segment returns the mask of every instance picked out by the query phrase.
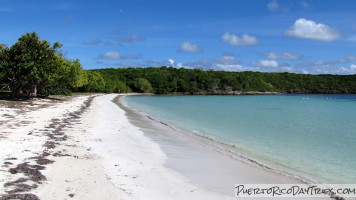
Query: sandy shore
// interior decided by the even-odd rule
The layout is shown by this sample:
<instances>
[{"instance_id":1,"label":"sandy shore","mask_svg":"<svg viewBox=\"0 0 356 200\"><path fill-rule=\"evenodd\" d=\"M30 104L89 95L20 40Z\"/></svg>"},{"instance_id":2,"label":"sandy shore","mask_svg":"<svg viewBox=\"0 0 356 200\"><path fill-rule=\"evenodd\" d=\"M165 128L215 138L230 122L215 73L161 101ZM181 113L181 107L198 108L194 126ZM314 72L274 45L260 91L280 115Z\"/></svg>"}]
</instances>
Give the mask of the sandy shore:
<instances>
[{"instance_id":1,"label":"sandy shore","mask_svg":"<svg viewBox=\"0 0 356 200\"><path fill-rule=\"evenodd\" d=\"M116 199L235 199L233 195L235 183L290 183L294 182L287 178L234 160L177 136L171 137L154 134L149 137L150 132L161 131L159 127L152 128L138 127L125 110L121 108L112 101L118 95L89 95L73 97L65 101L43 101L37 100L19 107L2 104L0 110L1 117L0 144L0 159L2 163L0 177L0 200L11 199ZM137 117L136 123L141 123Z\"/></svg>"}]
</instances>

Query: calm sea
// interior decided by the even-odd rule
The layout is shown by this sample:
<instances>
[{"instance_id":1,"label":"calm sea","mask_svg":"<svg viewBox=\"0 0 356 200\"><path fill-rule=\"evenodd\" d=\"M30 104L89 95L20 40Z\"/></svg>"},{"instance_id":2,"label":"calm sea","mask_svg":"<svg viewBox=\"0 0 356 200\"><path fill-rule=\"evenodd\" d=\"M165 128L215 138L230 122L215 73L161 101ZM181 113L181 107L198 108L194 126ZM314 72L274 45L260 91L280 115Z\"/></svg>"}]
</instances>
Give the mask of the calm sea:
<instances>
[{"instance_id":1,"label":"calm sea","mask_svg":"<svg viewBox=\"0 0 356 200\"><path fill-rule=\"evenodd\" d=\"M237 150L251 156L259 161L276 168L317 182L328 183L356 183L356 95L260 95L255 96L127 96L125 101L128 105L144 112L166 123L229 145L234 145Z\"/></svg>"}]
</instances>

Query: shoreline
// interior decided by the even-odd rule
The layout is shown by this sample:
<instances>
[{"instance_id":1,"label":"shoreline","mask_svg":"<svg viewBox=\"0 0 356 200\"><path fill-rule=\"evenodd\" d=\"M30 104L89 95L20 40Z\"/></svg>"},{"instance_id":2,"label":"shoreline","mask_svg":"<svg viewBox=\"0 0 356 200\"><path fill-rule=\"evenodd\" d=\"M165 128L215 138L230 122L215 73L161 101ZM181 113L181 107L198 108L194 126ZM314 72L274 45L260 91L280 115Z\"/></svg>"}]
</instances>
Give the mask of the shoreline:
<instances>
[{"instance_id":1,"label":"shoreline","mask_svg":"<svg viewBox=\"0 0 356 200\"><path fill-rule=\"evenodd\" d=\"M146 136L158 143L162 146L166 145L161 137L165 137L171 139L170 143L178 143L182 146L189 144L191 148L210 154L211 152L215 156L222 156L226 158L226 160L232 160L232 162L240 163L243 166L247 168L252 168L263 171L265 177L270 175L277 179L270 179L266 182L258 182L262 180L255 179L256 183L277 183L273 181L279 180L284 183L299 183L312 184L307 180L295 175L271 167L241 152L239 152L230 145L216 141L208 137L180 129L157 119L147 114L131 108L123 102L123 97L120 97L119 103L121 108L124 107L123 109L128 113L127 116L134 125L142 128ZM237 169L241 170L241 165ZM213 159L218 157L210 158L208 159ZM164 136L166 134L169 136Z\"/></svg>"},{"instance_id":2,"label":"shoreline","mask_svg":"<svg viewBox=\"0 0 356 200\"><path fill-rule=\"evenodd\" d=\"M213 137L207 136L210 134L204 134L194 130L189 130L182 126L178 124L173 123L172 118L170 122L162 118L157 118L145 112L135 108L135 103L132 109L125 101L124 105L130 110L146 118L154 123L158 123L171 129L177 134L183 135L190 139L194 139L195 141L204 145L207 147L226 155L241 162L260 167L268 171L288 177L300 182L307 184L323 184L328 185L333 183L333 179L327 179L321 176L317 176L316 174L308 173L302 171L295 168L290 167L287 165L277 164L270 160L252 154L239 147L233 143L229 143L229 141L225 140L218 140ZM322 98L327 99L335 99L332 97ZM122 100L121 103L126 100ZM308 98L302 98L305 99L310 99Z\"/></svg>"},{"instance_id":3,"label":"shoreline","mask_svg":"<svg viewBox=\"0 0 356 200\"><path fill-rule=\"evenodd\" d=\"M303 92L268 92L250 91L246 92L240 91L228 91L230 92L222 91L216 91L214 92L181 92L165 93L161 94L155 93L134 93L136 92L128 93L121 93L120 95L126 96L135 95L152 95L173 96L241 96L260 95L355 95L356 93L341 93L335 92L323 93Z\"/></svg>"},{"instance_id":4,"label":"shoreline","mask_svg":"<svg viewBox=\"0 0 356 200\"><path fill-rule=\"evenodd\" d=\"M6 128L0 132L0 141L2 148L0 152L0 160L9 163L1 167L0 184L7 186L0 190L0 200L4 200L14 198L31 200L46 199L160 199L234 199L234 184L241 183L291 183L289 178L271 173L258 167L246 164L206 148L188 138L177 135L151 123L143 123L139 119L135 122L127 115L131 115L112 101L120 95L115 94L75 96L66 102L55 103L17 115L12 114L11 109L0 109L0 114L13 116L13 120L6 120L0 125ZM24 123L20 126L15 126L20 122ZM7 158L16 158L11 161Z\"/></svg>"},{"instance_id":5,"label":"shoreline","mask_svg":"<svg viewBox=\"0 0 356 200\"><path fill-rule=\"evenodd\" d=\"M195 148L201 151L205 151L216 152L218 156L223 156L243 165L235 168L240 171L243 168L252 170L247 172L248 175L245 174L241 177L245 177L244 183L250 183L251 179L253 184L274 184L278 183L285 184L298 184L317 185L317 187L326 187L330 184L320 183L306 178L296 173L285 168L272 164L254 156L246 153L232 145L217 141L209 137L203 135L179 128L153 117L148 114L134 108L130 107L124 99L123 95L118 102L121 108L130 113L129 115L136 115L135 117L129 116L134 125L143 128L146 133L146 136L152 139L162 146L167 145L163 142L162 135L155 139L156 135L152 130L147 130L147 126L155 131L161 132L161 134L166 134L163 132L169 132L170 136L174 135L179 138L178 141L174 139L169 143L179 143L179 140L184 140L183 143L193 143L193 146L201 146L204 148ZM192 174L179 168L174 166L178 163L176 162L172 164L168 159L166 166L176 170L188 177L192 178ZM261 172L262 170L265 174L255 180L252 174ZM163 147L163 152L169 153L169 149L165 151ZM203 182L204 187L209 185ZM143 126L140 124L147 124ZM319 199L325 199L323 198L316 198ZM329 198L331 197L324 197Z\"/></svg>"},{"instance_id":6,"label":"shoreline","mask_svg":"<svg viewBox=\"0 0 356 200\"><path fill-rule=\"evenodd\" d=\"M236 146L232 144L228 144L220 141L215 140L207 136L179 128L153 117L148 114L131 107L127 105L124 99L122 99L126 96L123 96L119 102L125 111L132 112L137 115L136 117L142 118L142 123L148 123L152 126L162 126L160 131L168 131L175 132L172 134L177 134L185 139L190 140L211 150L219 153L225 156L227 156L238 161L238 162L242 162L254 167L257 167L275 174L281 175L298 182L308 184L316 184L318 183L313 181L296 174L288 172L288 170L284 170L280 168L276 167L272 167L268 162L247 153L242 150L236 148ZM150 124L151 123L157 123L159 124ZM137 126L141 126L138 123ZM164 130L168 128L170 130ZM148 120L143 119L147 118Z\"/></svg>"}]
</instances>

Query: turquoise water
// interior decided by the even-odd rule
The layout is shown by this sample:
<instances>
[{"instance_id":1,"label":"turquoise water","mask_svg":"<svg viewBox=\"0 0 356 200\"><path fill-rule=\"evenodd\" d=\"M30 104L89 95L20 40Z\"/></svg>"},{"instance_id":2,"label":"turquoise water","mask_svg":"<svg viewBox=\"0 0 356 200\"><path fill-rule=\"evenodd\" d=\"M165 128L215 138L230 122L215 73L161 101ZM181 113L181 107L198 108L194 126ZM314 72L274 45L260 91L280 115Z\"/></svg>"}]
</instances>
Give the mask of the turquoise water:
<instances>
[{"instance_id":1,"label":"turquoise water","mask_svg":"<svg viewBox=\"0 0 356 200\"><path fill-rule=\"evenodd\" d=\"M259 95L255 96L125 96L127 104L167 123L230 145L234 145L238 150L261 160L269 165L314 181L325 183L356 183L356 95Z\"/></svg>"}]
</instances>

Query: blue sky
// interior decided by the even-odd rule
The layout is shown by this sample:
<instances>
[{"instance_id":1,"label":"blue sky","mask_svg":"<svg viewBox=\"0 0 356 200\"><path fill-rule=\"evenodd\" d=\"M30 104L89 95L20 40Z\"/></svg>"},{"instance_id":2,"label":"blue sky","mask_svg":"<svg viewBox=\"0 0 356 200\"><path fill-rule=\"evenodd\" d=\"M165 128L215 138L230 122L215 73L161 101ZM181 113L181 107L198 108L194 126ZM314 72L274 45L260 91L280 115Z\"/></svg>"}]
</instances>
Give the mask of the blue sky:
<instances>
[{"instance_id":1,"label":"blue sky","mask_svg":"<svg viewBox=\"0 0 356 200\"><path fill-rule=\"evenodd\" d=\"M11 46L23 33L35 31L44 39L53 42L58 41L64 45L62 50L67 53L67 58L72 59L78 58L85 69L128 67L166 66L234 71L288 72L318 74L356 74L356 1L352 0L216 0L106 0L78 0L74 1L48 0L0 0L0 42Z\"/></svg>"}]
</instances>

